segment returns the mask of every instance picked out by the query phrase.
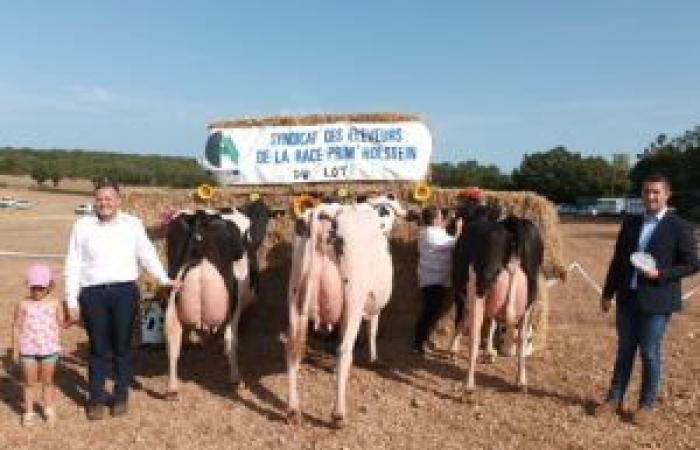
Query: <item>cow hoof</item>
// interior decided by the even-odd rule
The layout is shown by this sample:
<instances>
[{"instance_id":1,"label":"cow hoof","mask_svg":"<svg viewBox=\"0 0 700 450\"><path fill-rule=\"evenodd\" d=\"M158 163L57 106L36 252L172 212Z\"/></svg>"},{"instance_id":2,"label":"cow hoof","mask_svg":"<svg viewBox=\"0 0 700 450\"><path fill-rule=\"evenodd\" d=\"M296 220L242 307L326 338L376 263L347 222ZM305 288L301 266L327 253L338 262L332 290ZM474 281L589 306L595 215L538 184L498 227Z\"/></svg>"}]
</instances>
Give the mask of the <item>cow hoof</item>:
<instances>
[{"instance_id":1,"label":"cow hoof","mask_svg":"<svg viewBox=\"0 0 700 450\"><path fill-rule=\"evenodd\" d=\"M245 387L244 383L240 379L238 380L233 380L229 381L229 387L231 391L231 392L235 394L241 390Z\"/></svg>"},{"instance_id":2,"label":"cow hoof","mask_svg":"<svg viewBox=\"0 0 700 450\"><path fill-rule=\"evenodd\" d=\"M389 368L388 364L380 360L373 360L375 361L370 361L370 366L375 369L380 370L385 370Z\"/></svg>"},{"instance_id":3,"label":"cow hoof","mask_svg":"<svg viewBox=\"0 0 700 450\"><path fill-rule=\"evenodd\" d=\"M299 410L289 410L287 414L287 422L291 425L301 425L302 421L302 416Z\"/></svg>"},{"instance_id":4,"label":"cow hoof","mask_svg":"<svg viewBox=\"0 0 700 450\"><path fill-rule=\"evenodd\" d=\"M179 393L176 391L167 391L164 396L165 401L174 402L179 400Z\"/></svg>"},{"instance_id":5,"label":"cow hoof","mask_svg":"<svg viewBox=\"0 0 700 450\"><path fill-rule=\"evenodd\" d=\"M518 384L518 388L521 393L526 394L528 393L528 388L527 384Z\"/></svg>"},{"instance_id":6,"label":"cow hoof","mask_svg":"<svg viewBox=\"0 0 700 450\"><path fill-rule=\"evenodd\" d=\"M475 392L476 392L474 387L470 387L466 386L468 387L464 387L462 391L461 400L463 403L467 403L471 404L475 402Z\"/></svg>"},{"instance_id":7,"label":"cow hoof","mask_svg":"<svg viewBox=\"0 0 700 450\"><path fill-rule=\"evenodd\" d=\"M337 429L341 429L344 427L345 421L345 417L337 413L333 413L332 416L332 423L334 428Z\"/></svg>"},{"instance_id":8,"label":"cow hoof","mask_svg":"<svg viewBox=\"0 0 700 450\"><path fill-rule=\"evenodd\" d=\"M496 362L497 356L493 354L486 353L481 355L479 359L482 364L493 364Z\"/></svg>"}]
</instances>

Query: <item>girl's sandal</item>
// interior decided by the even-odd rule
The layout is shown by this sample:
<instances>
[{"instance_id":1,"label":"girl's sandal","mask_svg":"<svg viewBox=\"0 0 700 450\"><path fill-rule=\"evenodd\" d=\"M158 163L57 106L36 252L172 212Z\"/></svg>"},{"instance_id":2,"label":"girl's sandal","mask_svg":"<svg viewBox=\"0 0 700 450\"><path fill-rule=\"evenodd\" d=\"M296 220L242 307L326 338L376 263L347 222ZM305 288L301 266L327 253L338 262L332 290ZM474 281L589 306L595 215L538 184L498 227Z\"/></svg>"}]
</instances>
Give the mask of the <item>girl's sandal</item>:
<instances>
[{"instance_id":1,"label":"girl's sandal","mask_svg":"<svg viewBox=\"0 0 700 450\"><path fill-rule=\"evenodd\" d=\"M36 417L36 413L32 412L26 412L22 414L22 418L21 420L22 426L27 427L34 425Z\"/></svg>"},{"instance_id":2,"label":"girl's sandal","mask_svg":"<svg viewBox=\"0 0 700 450\"><path fill-rule=\"evenodd\" d=\"M48 407L44 409L44 413L45 419L48 425L51 426L55 425L56 421L56 412L54 408L52 407Z\"/></svg>"}]
</instances>

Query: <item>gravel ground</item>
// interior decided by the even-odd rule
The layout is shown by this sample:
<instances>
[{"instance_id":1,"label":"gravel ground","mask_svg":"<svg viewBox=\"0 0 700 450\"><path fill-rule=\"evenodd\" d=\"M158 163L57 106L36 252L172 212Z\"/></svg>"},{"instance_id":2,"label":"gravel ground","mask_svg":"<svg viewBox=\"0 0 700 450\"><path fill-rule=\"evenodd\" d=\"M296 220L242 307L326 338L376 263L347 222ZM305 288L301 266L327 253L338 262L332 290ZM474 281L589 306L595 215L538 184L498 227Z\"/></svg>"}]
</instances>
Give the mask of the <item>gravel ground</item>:
<instances>
[{"instance_id":1,"label":"gravel ground","mask_svg":"<svg viewBox=\"0 0 700 450\"><path fill-rule=\"evenodd\" d=\"M5 363L0 370L0 448L325 448L635 448L700 448L700 382L694 375L700 372L700 293L689 300L683 312L673 316L664 344L664 373L661 397L654 424L642 429L630 423L628 415L606 420L590 416L593 407L602 397L610 377L615 347L613 315L604 316L598 309L597 294L576 274L568 282L551 288L551 316L548 348L528 360L530 390L526 395L513 390L517 366L514 358L501 358L494 364L477 366L478 393L468 401L462 400L461 385L466 370L466 354L452 361L439 352L422 358L410 352L409 342L418 307L414 273L415 252L409 244L392 243L397 267L395 294L382 319L378 344L382 366L368 366L365 346L358 345L348 388L348 421L342 430L333 429L330 417L334 395L334 359L315 344L301 370L300 388L304 421L299 427L285 422L286 380L283 353L278 337L285 324L284 286L289 249L280 244L266 257L262 279L264 286L259 305L246 319L240 350L244 386L235 393L228 389L226 363L214 346L190 345L181 357L180 370L183 381L180 401L171 403L161 399L166 385L166 356L162 350L135 350L135 383L128 416L88 423L83 408L86 379L86 338L82 329L74 327L62 335L66 354L55 377L59 392L58 423L53 430L41 423L29 430L19 427L19 389L13 369ZM25 191L21 197L39 202L35 210L0 214L0 250L63 253L74 207L85 197ZM596 280L603 279L618 226L614 224L564 224L565 261L579 261ZM0 257L0 349L9 345L12 307L24 292L22 275L31 261ZM638 392L639 369L636 365L626 406L631 410ZM50 260L51 267L60 272L62 260ZM685 283L686 290L700 281L697 276ZM17 193L0 188L0 196Z\"/></svg>"}]
</instances>

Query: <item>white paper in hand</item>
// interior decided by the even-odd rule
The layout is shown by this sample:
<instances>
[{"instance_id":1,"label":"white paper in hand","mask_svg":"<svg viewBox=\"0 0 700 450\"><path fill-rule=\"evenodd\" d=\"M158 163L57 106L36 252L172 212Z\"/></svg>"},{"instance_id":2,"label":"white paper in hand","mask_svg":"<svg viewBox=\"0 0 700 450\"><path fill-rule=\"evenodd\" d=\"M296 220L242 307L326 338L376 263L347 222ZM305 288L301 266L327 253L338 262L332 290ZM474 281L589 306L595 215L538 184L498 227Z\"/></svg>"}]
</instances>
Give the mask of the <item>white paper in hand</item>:
<instances>
[{"instance_id":1,"label":"white paper in hand","mask_svg":"<svg viewBox=\"0 0 700 450\"><path fill-rule=\"evenodd\" d=\"M656 269L656 262L653 256L647 253L643 252L636 252L631 254L630 260L631 264L636 268L643 271L648 271Z\"/></svg>"}]
</instances>

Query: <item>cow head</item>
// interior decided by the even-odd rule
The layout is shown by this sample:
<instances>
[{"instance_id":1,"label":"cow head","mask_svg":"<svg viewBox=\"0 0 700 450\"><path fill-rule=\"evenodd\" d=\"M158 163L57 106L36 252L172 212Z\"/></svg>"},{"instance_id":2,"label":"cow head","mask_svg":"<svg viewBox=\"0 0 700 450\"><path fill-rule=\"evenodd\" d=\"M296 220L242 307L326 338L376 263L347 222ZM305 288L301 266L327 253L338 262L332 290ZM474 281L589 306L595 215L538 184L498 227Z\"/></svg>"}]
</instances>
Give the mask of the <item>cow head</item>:
<instances>
[{"instance_id":1,"label":"cow head","mask_svg":"<svg viewBox=\"0 0 700 450\"><path fill-rule=\"evenodd\" d=\"M380 220L380 226L385 236L389 235L395 222L398 217L405 218L407 214L405 210L392 194L369 197L365 202L375 208Z\"/></svg>"}]
</instances>

